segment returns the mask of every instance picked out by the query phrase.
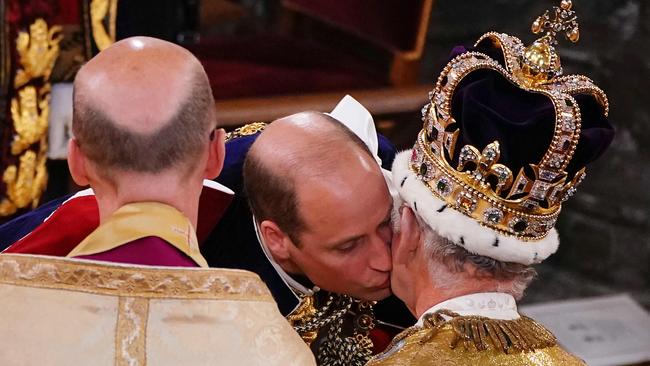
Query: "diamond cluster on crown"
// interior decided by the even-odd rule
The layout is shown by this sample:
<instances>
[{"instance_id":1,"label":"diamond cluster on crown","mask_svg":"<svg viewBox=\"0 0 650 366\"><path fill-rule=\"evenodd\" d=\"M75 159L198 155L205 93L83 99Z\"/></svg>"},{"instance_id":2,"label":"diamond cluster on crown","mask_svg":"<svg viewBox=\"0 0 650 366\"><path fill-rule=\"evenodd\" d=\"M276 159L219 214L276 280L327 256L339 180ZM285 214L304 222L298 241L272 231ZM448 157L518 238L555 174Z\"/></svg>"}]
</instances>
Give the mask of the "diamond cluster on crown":
<instances>
[{"instance_id":1,"label":"diamond cluster on crown","mask_svg":"<svg viewBox=\"0 0 650 366\"><path fill-rule=\"evenodd\" d=\"M592 94L600 103L606 116L609 108L606 94L588 78L580 75L560 76L543 83L532 84L520 78L521 56L525 49L520 39L505 34L491 32L482 36L477 43L492 42L500 48L504 54L505 68L487 55L477 52L463 53L450 61L439 76L435 89L429 95L430 103L423 108L423 127L414 146L410 164L411 168L435 195L452 207L500 233L517 237L523 240L540 240L554 227L563 202L575 192L575 188L585 176L584 168L569 179L566 169L576 149L581 129L581 118L579 106L573 96L577 94ZM500 149L498 140L480 149L470 145L460 147L458 166L452 167L448 157L453 157L460 131L451 113L451 99L461 79L478 69L495 71L522 89L547 96L554 106L556 116L554 134L548 149L539 162L531 162L529 166L532 177L522 168L515 177L508 167L499 163Z\"/></svg>"}]
</instances>

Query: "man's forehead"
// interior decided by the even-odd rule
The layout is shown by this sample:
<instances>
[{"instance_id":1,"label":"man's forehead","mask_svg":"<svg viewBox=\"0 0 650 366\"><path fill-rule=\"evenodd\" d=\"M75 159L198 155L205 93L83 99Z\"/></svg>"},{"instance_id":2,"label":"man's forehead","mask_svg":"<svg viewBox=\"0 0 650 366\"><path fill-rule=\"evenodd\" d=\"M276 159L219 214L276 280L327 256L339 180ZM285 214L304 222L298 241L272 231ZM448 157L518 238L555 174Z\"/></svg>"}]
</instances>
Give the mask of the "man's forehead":
<instances>
[{"instance_id":1,"label":"man's forehead","mask_svg":"<svg viewBox=\"0 0 650 366\"><path fill-rule=\"evenodd\" d=\"M316 234L327 236L327 238L320 238L330 242L342 238L355 235L361 235L369 228L382 222L390 213L392 202L381 172L370 171L363 174L352 174L335 177L313 177L298 180L296 190L299 216L303 219L306 233Z\"/></svg>"}]
</instances>

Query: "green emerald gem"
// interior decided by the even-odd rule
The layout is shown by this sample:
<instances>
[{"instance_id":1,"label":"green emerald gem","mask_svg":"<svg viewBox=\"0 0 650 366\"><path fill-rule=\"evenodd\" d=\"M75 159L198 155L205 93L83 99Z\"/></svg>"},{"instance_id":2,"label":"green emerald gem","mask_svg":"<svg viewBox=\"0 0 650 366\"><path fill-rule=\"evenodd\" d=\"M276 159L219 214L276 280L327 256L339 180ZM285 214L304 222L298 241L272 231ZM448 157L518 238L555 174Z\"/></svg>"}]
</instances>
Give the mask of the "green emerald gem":
<instances>
[{"instance_id":1,"label":"green emerald gem","mask_svg":"<svg viewBox=\"0 0 650 366\"><path fill-rule=\"evenodd\" d=\"M448 185L444 180L440 180L439 182L438 180L436 187L438 190L439 191L443 192L447 190L448 186Z\"/></svg>"}]
</instances>

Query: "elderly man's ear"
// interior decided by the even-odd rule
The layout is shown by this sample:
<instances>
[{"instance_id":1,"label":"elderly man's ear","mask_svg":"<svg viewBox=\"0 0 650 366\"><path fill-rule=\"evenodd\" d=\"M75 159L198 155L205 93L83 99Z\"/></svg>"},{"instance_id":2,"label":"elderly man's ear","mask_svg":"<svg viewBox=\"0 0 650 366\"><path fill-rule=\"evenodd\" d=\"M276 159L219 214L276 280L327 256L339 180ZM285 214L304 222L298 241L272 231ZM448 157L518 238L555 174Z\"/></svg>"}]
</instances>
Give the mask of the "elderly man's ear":
<instances>
[{"instance_id":1,"label":"elderly man's ear","mask_svg":"<svg viewBox=\"0 0 650 366\"><path fill-rule=\"evenodd\" d=\"M414 214L409 207L405 207L401 210L400 221L400 231L395 234L392 245L392 253L393 265L402 265L407 266L411 264L415 258L419 247L420 237L420 229Z\"/></svg>"},{"instance_id":2,"label":"elderly man's ear","mask_svg":"<svg viewBox=\"0 0 650 366\"><path fill-rule=\"evenodd\" d=\"M204 177L206 179L215 179L220 173L224 165L225 153L225 131L222 129L217 129L213 132L214 136L210 139L208 160L205 168Z\"/></svg>"}]
</instances>

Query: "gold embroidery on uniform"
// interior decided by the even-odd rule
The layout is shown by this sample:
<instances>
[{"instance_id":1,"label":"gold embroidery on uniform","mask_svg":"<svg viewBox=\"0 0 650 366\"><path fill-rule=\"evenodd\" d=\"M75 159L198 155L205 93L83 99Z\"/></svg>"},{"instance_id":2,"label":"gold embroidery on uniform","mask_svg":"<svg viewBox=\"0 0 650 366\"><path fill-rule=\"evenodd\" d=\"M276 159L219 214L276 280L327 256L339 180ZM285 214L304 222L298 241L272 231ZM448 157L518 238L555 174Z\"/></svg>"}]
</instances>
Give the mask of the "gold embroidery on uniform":
<instances>
[{"instance_id":1,"label":"gold embroidery on uniform","mask_svg":"<svg viewBox=\"0 0 650 366\"><path fill-rule=\"evenodd\" d=\"M255 123L250 123L238 128L233 131L226 134L225 140L228 141L232 139L244 136L252 135L261 131L266 127L267 123L261 122L253 122Z\"/></svg>"},{"instance_id":2,"label":"gold embroidery on uniform","mask_svg":"<svg viewBox=\"0 0 650 366\"><path fill-rule=\"evenodd\" d=\"M131 298L119 297L117 324L115 343L115 366L146 365L146 327L148 318L149 300L145 298Z\"/></svg>"},{"instance_id":3,"label":"gold embroidery on uniform","mask_svg":"<svg viewBox=\"0 0 650 366\"><path fill-rule=\"evenodd\" d=\"M387 349L374 357L366 365L371 366L387 366L454 365L498 365L503 366L514 365L586 365L580 359L570 354L560 347L551 333L538 323L531 319L523 316L514 320L499 320L476 316L461 316L446 309L423 317L423 325L410 327L395 337Z\"/></svg>"},{"instance_id":4,"label":"gold embroidery on uniform","mask_svg":"<svg viewBox=\"0 0 650 366\"><path fill-rule=\"evenodd\" d=\"M186 269L139 266L126 266L112 263L20 254L1 254L0 259L0 283L40 288L59 289L105 295L135 297L188 299L200 299L258 301L273 302L270 292L257 274L241 270L208 268L191 268Z\"/></svg>"},{"instance_id":5,"label":"gold embroidery on uniform","mask_svg":"<svg viewBox=\"0 0 650 366\"><path fill-rule=\"evenodd\" d=\"M286 317L289 322L294 328L305 323L316 316L317 311L314 305L314 301L313 296L306 296L302 298L298 307ZM307 329L302 332L298 332L305 343L310 346L317 336L318 329Z\"/></svg>"},{"instance_id":6,"label":"gold embroidery on uniform","mask_svg":"<svg viewBox=\"0 0 650 366\"><path fill-rule=\"evenodd\" d=\"M286 317L294 329L310 347L315 347L314 352L319 365L328 366L361 366L366 364L372 355L373 342L369 337L369 332L375 327L375 318L373 310L374 302L356 300L348 296L330 293L325 302L317 307L313 295L301 297L300 304L297 309ZM346 325L346 316L354 315L351 330Z\"/></svg>"},{"instance_id":7,"label":"gold embroidery on uniform","mask_svg":"<svg viewBox=\"0 0 650 366\"><path fill-rule=\"evenodd\" d=\"M449 346L454 349L460 345L466 350L474 349L480 351L491 349L497 350L507 353L514 351L528 351L555 346L557 342L555 336L532 319L525 316L512 320L504 320L494 319L478 316L462 316L447 310L441 310L425 316L424 327L430 331L421 342L430 341L441 328L448 325L454 330L455 335ZM453 317L446 321L443 316Z\"/></svg>"}]
</instances>

